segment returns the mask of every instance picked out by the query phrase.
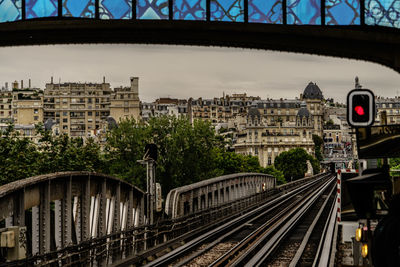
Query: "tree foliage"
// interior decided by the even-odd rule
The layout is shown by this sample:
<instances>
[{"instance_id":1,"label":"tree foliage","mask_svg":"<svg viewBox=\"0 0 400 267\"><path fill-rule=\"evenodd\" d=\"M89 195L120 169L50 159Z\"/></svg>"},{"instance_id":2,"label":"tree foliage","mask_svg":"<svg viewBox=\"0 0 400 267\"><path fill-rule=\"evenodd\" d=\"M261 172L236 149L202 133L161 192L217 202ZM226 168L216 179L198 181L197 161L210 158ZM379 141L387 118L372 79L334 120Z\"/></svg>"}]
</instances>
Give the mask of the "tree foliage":
<instances>
[{"instance_id":1,"label":"tree foliage","mask_svg":"<svg viewBox=\"0 0 400 267\"><path fill-rule=\"evenodd\" d=\"M147 124L139 123L133 120L126 120L121 122L118 127L109 132L107 140L107 163L108 173L129 181L143 188L145 184L145 168L136 162L143 158L145 144L150 143L156 144L158 151L158 157L156 171L157 180L163 185L163 191L168 191L175 187L196 182L211 177L215 172L215 166L216 148L222 145L216 135L210 123L199 120L194 121L192 126L185 117L177 118L172 116L152 117Z\"/></svg>"},{"instance_id":2,"label":"tree foliage","mask_svg":"<svg viewBox=\"0 0 400 267\"><path fill-rule=\"evenodd\" d=\"M94 171L99 170L102 165L102 160L99 147L92 139L88 139L85 144L81 138L71 138L66 135L54 136L48 132L44 131L40 125L36 129L41 137L37 145L27 138L21 135L10 125L1 133L0 144L0 184L8 183L17 180L41 174L72 170L79 171Z\"/></svg>"},{"instance_id":3,"label":"tree foliage","mask_svg":"<svg viewBox=\"0 0 400 267\"><path fill-rule=\"evenodd\" d=\"M400 169L400 158L390 158L389 163L391 169Z\"/></svg>"},{"instance_id":4,"label":"tree foliage","mask_svg":"<svg viewBox=\"0 0 400 267\"><path fill-rule=\"evenodd\" d=\"M17 180L32 176L33 175L39 174L39 166L37 159L40 154L28 138L20 136L14 129L12 125L9 125L5 130L1 132L2 136L0 139L0 184L5 184Z\"/></svg>"},{"instance_id":5,"label":"tree foliage","mask_svg":"<svg viewBox=\"0 0 400 267\"><path fill-rule=\"evenodd\" d=\"M321 154L321 149L323 142L322 138L320 136L313 134L312 137L314 144L315 156L318 161L322 161L323 159L322 152Z\"/></svg>"},{"instance_id":6,"label":"tree foliage","mask_svg":"<svg viewBox=\"0 0 400 267\"><path fill-rule=\"evenodd\" d=\"M285 183L282 173L272 168L264 169L260 165L257 157L240 155L233 152L226 151L224 139L217 135L209 122L196 119L192 124L184 117L179 118L168 116L151 118L147 124L137 122L132 119L122 121L118 127L109 132L107 140L106 155L106 172L110 174L121 178L143 188L145 187L146 177L145 167L136 162L143 159L145 143L154 143L158 149L158 155L156 171L156 180L161 183L164 194L174 188L218 176L242 172L257 172L266 173L278 176L279 183Z\"/></svg>"},{"instance_id":7,"label":"tree foliage","mask_svg":"<svg viewBox=\"0 0 400 267\"><path fill-rule=\"evenodd\" d=\"M146 123L136 121L132 119L123 120L107 134L107 140L103 149L92 139L71 138L66 135L55 136L48 132L40 125L36 129L40 136L39 144L35 144L27 138L20 136L11 126L4 131L0 140L0 184L2 184L36 175L64 171L93 171L100 172L118 177L145 190L146 180L146 168L137 161L143 160L145 144L154 143L158 149L158 158L156 164L156 181L161 183L164 195L174 188L218 176L242 172L256 172L270 174L277 178L278 184L285 183L285 179L282 172L272 167L262 168L257 157L238 154L226 150L224 138L217 134L210 123L200 120L195 120L192 125L187 118L181 117L165 116L152 118Z\"/></svg>"},{"instance_id":8,"label":"tree foliage","mask_svg":"<svg viewBox=\"0 0 400 267\"><path fill-rule=\"evenodd\" d=\"M310 155L302 148L297 148L287 151L283 152L276 157L274 164L276 169L282 171L287 181L288 180L294 180L298 179L303 178L307 170L307 160L309 160L312 165L314 173L319 173L320 169L318 160L314 158Z\"/></svg>"}]
</instances>

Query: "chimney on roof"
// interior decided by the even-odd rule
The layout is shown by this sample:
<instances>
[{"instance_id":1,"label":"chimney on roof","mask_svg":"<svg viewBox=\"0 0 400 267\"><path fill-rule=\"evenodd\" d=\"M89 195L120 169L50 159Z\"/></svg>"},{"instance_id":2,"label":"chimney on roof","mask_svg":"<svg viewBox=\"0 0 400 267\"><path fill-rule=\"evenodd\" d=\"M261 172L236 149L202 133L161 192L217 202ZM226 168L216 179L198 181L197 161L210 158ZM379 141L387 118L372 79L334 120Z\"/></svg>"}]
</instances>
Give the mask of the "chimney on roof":
<instances>
[{"instance_id":1,"label":"chimney on roof","mask_svg":"<svg viewBox=\"0 0 400 267\"><path fill-rule=\"evenodd\" d=\"M21 80L21 89L25 89L23 87L23 80Z\"/></svg>"},{"instance_id":2,"label":"chimney on roof","mask_svg":"<svg viewBox=\"0 0 400 267\"><path fill-rule=\"evenodd\" d=\"M31 79L29 79L29 90L31 87Z\"/></svg>"},{"instance_id":3,"label":"chimney on roof","mask_svg":"<svg viewBox=\"0 0 400 267\"><path fill-rule=\"evenodd\" d=\"M103 84L105 84L105 80L106 82L105 77L105 76L103 76Z\"/></svg>"},{"instance_id":4,"label":"chimney on roof","mask_svg":"<svg viewBox=\"0 0 400 267\"><path fill-rule=\"evenodd\" d=\"M53 76L51 76L51 84L53 84Z\"/></svg>"},{"instance_id":5,"label":"chimney on roof","mask_svg":"<svg viewBox=\"0 0 400 267\"><path fill-rule=\"evenodd\" d=\"M5 82L5 89L8 90L8 82Z\"/></svg>"}]
</instances>

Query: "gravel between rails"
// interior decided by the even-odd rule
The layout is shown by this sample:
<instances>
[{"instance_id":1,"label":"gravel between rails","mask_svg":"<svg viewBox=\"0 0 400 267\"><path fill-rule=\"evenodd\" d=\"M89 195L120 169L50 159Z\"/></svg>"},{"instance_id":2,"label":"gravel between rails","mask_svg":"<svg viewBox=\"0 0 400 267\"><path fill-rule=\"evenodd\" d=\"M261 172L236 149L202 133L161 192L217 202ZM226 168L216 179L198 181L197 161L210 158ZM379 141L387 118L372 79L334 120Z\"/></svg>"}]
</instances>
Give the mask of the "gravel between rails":
<instances>
[{"instance_id":1,"label":"gravel between rails","mask_svg":"<svg viewBox=\"0 0 400 267\"><path fill-rule=\"evenodd\" d=\"M203 267L208 266L212 263L217 259L223 255L228 251L234 246L238 243L232 242L224 242L218 244L210 250L193 260L186 265L183 266L186 267Z\"/></svg>"}]
</instances>

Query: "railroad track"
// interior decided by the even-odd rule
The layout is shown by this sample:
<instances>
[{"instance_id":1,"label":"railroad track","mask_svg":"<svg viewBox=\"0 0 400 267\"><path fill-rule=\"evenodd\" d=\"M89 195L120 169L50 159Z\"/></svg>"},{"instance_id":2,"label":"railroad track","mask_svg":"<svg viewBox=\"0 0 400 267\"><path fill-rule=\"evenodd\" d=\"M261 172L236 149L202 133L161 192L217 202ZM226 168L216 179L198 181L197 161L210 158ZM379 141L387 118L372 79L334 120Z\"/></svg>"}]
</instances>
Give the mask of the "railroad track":
<instances>
[{"instance_id":1,"label":"railroad track","mask_svg":"<svg viewBox=\"0 0 400 267\"><path fill-rule=\"evenodd\" d=\"M322 177L295 189L283 195L279 196L251 211L238 217L223 225L198 237L178 248L146 265L147 266L233 266L242 266L255 257L256 249L264 248L266 243L271 240L278 243L287 236L291 229L287 229L287 233L282 231L282 225L298 224L299 221L309 209L327 189L331 185L333 181L329 175ZM276 251L275 246L271 251Z\"/></svg>"}]
</instances>

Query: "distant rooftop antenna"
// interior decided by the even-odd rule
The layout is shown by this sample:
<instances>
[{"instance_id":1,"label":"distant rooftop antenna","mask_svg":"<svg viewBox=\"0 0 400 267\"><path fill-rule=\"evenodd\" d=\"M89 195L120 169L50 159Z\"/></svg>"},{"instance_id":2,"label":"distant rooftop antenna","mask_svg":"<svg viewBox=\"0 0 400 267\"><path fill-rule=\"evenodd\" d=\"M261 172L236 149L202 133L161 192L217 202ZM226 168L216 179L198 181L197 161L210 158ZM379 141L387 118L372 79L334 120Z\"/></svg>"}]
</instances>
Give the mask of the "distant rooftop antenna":
<instances>
[{"instance_id":1,"label":"distant rooftop antenna","mask_svg":"<svg viewBox=\"0 0 400 267\"><path fill-rule=\"evenodd\" d=\"M361 89L362 87L359 82L359 79L356 75L355 80L355 88L357 89Z\"/></svg>"}]
</instances>

